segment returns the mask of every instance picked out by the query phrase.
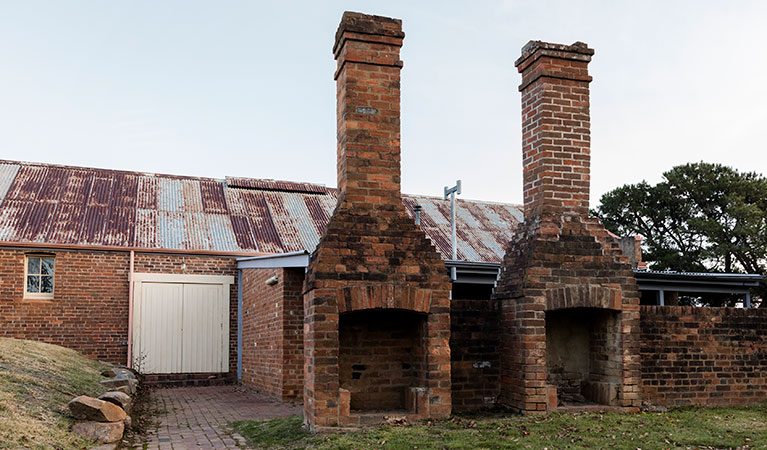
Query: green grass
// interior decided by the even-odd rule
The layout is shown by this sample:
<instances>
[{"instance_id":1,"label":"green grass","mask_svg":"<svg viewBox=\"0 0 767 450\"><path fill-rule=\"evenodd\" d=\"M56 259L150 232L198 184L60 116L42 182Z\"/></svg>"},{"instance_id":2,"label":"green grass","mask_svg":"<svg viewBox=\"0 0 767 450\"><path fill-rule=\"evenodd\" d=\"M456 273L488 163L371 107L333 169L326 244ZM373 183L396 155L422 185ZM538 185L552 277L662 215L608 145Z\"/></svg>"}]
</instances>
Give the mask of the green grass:
<instances>
[{"instance_id":1,"label":"green grass","mask_svg":"<svg viewBox=\"0 0 767 450\"><path fill-rule=\"evenodd\" d=\"M590 413L569 414L559 413L542 416L525 416L509 414L494 414L483 416L464 416L419 423L411 426L385 426L354 432L311 435L304 431L299 417L254 421L236 422L234 426L255 448L378 449L494 449L498 448L519 449L619 449L716 448L750 449L767 448L767 406L744 408L685 408L673 410L667 413L606 414Z\"/></svg>"},{"instance_id":2,"label":"green grass","mask_svg":"<svg viewBox=\"0 0 767 450\"><path fill-rule=\"evenodd\" d=\"M16 339L0 338L0 448L71 449L85 448L88 443L74 437L69 431L72 422L67 415L67 402L77 395L97 396L105 391L99 383L102 379L99 372L108 366L87 358L75 351L54 345Z\"/></svg>"}]
</instances>

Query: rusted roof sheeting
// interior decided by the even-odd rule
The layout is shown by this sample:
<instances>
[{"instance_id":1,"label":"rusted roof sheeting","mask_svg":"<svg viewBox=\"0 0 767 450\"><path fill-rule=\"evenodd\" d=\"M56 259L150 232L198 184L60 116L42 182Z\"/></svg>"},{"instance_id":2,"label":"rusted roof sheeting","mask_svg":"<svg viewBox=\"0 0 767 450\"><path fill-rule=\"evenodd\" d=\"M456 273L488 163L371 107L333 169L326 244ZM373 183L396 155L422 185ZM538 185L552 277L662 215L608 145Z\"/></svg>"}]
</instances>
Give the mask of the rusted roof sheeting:
<instances>
[{"instance_id":1,"label":"rusted roof sheeting","mask_svg":"<svg viewBox=\"0 0 767 450\"><path fill-rule=\"evenodd\" d=\"M336 205L337 194L335 189L313 184L239 178L222 180L5 161L0 162L0 241L7 242L88 245L230 253L254 252L281 253L315 249ZM505 247L523 213L517 205L457 200L458 258L467 261L498 262L502 259ZM422 205L422 228L447 260L450 256L450 203L437 197L404 195L403 202L412 217L414 204Z\"/></svg>"},{"instance_id":2,"label":"rusted roof sheeting","mask_svg":"<svg viewBox=\"0 0 767 450\"><path fill-rule=\"evenodd\" d=\"M242 188L266 191L275 191L292 192L309 193L328 194L332 189L322 185L296 182L262 179L255 179L235 177L226 177L226 186L233 188Z\"/></svg>"}]
</instances>

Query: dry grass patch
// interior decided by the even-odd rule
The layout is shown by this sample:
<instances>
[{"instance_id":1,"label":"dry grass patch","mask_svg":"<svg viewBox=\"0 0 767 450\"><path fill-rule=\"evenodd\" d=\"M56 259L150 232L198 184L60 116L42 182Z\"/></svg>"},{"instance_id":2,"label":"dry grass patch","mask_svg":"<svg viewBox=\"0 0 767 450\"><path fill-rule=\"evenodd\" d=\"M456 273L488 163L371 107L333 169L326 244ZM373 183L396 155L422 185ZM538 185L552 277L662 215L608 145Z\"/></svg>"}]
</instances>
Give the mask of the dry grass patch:
<instances>
[{"instance_id":1,"label":"dry grass patch","mask_svg":"<svg viewBox=\"0 0 767 450\"><path fill-rule=\"evenodd\" d=\"M103 379L99 373L108 366L87 358L75 351L54 345L17 339L0 338L0 448L79 449L89 444L68 433L72 422L67 415L67 402L77 395L90 395L95 397L105 391L99 382Z\"/></svg>"}]
</instances>

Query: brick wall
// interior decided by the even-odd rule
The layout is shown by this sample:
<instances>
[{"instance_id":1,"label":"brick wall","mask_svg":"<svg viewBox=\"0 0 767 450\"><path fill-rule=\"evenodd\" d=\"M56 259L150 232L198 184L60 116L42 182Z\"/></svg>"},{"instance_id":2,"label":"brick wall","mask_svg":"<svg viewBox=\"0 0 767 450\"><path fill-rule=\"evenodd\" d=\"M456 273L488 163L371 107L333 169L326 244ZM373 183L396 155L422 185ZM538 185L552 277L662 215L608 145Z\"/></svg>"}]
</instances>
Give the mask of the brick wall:
<instances>
[{"instance_id":1,"label":"brick wall","mask_svg":"<svg viewBox=\"0 0 767 450\"><path fill-rule=\"evenodd\" d=\"M465 298L479 292L466 292L464 296L459 294L454 284L453 299L450 303L451 309L451 335L450 339L452 396L453 411L459 412L492 406L497 400L500 389L501 362L500 357L500 316L499 303L484 296L477 295L478 298Z\"/></svg>"},{"instance_id":2,"label":"brick wall","mask_svg":"<svg viewBox=\"0 0 767 450\"><path fill-rule=\"evenodd\" d=\"M242 269L243 297L243 329L242 382L274 397L286 400L300 398L302 394L303 374L303 307L301 293L303 281L303 270L297 269L267 268L263 269ZM267 279L277 276L277 284L270 286L266 284Z\"/></svg>"},{"instance_id":3,"label":"brick wall","mask_svg":"<svg viewBox=\"0 0 767 450\"><path fill-rule=\"evenodd\" d=\"M767 309L703 308L672 306L641 306L641 384L642 402L667 406L698 405L742 405L762 403L767 400Z\"/></svg>"},{"instance_id":4,"label":"brick wall","mask_svg":"<svg viewBox=\"0 0 767 450\"><path fill-rule=\"evenodd\" d=\"M284 269L283 297L285 312L283 316L283 336L284 340L283 349L283 399L301 399L303 395L304 359L303 337L304 332L303 288L305 277L305 268Z\"/></svg>"},{"instance_id":5,"label":"brick wall","mask_svg":"<svg viewBox=\"0 0 767 450\"><path fill-rule=\"evenodd\" d=\"M242 328L242 382L275 397L281 397L281 356L283 343L281 314L283 310L282 293L282 269L243 269L242 274ZM279 281L276 285L266 286L265 281L276 275Z\"/></svg>"},{"instance_id":6,"label":"brick wall","mask_svg":"<svg viewBox=\"0 0 767 450\"><path fill-rule=\"evenodd\" d=\"M40 252L22 250L0 249L0 336L41 341L74 349L89 357L114 363L125 363L127 359L128 300L128 258L126 254L110 252L79 252L55 251L54 287L55 295L53 300L24 300L24 274L25 254Z\"/></svg>"},{"instance_id":7,"label":"brick wall","mask_svg":"<svg viewBox=\"0 0 767 450\"><path fill-rule=\"evenodd\" d=\"M122 364L127 361L128 293L129 253L123 252L55 250L48 253L55 254L54 300L23 300L25 254L42 252L42 250L24 249L0 249L0 336L43 341L74 349L92 358ZM209 275L235 275L236 263L233 258L148 254L135 254L135 272L200 274ZM230 371L236 371L237 296L235 284L230 295Z\"/></svg>"}]
</instances>

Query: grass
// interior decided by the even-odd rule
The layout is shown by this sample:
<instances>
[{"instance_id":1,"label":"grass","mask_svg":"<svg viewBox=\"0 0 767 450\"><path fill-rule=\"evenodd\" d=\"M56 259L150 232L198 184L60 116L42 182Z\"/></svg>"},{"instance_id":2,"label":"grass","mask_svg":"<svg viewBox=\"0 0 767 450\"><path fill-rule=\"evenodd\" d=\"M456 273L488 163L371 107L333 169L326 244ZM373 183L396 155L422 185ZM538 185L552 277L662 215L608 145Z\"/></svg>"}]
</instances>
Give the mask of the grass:
<instances>
[{"instance_id":1,"label":"grass","mask_svg":"<svg viewBox=\"0 0 767 450\"><path fill-rule=\"evenodd\" d=\"M73 436L69 431L72 422L67 415L67 402L77 395L97 396L105 391L99 383L102 379L99 372L108 366L87 358L75 351L54 345L16 339L0 338L0 449L10 448L57 449L84 449L88 443Z\"/></svg>"},{"instance_id":2,"label":"grass","mask_svg":"<svg viewBox=\"0 0 767 450\"><path fill-rule=\"evenodd\" d=\"M301 418L296 417L256 421L235 422L234 426L255 448L370 449L504 449L668 449L672 448L711 449L748 449L767 448L767 406L735 408L688 408L674 409L667 413L606 414L590 413L569 414L559 413L542 416L526 416L494 413L483 416L463 416L398 427L383 426L355 432L312 435L303 430Z\"/></svg>"}]
</instances>

